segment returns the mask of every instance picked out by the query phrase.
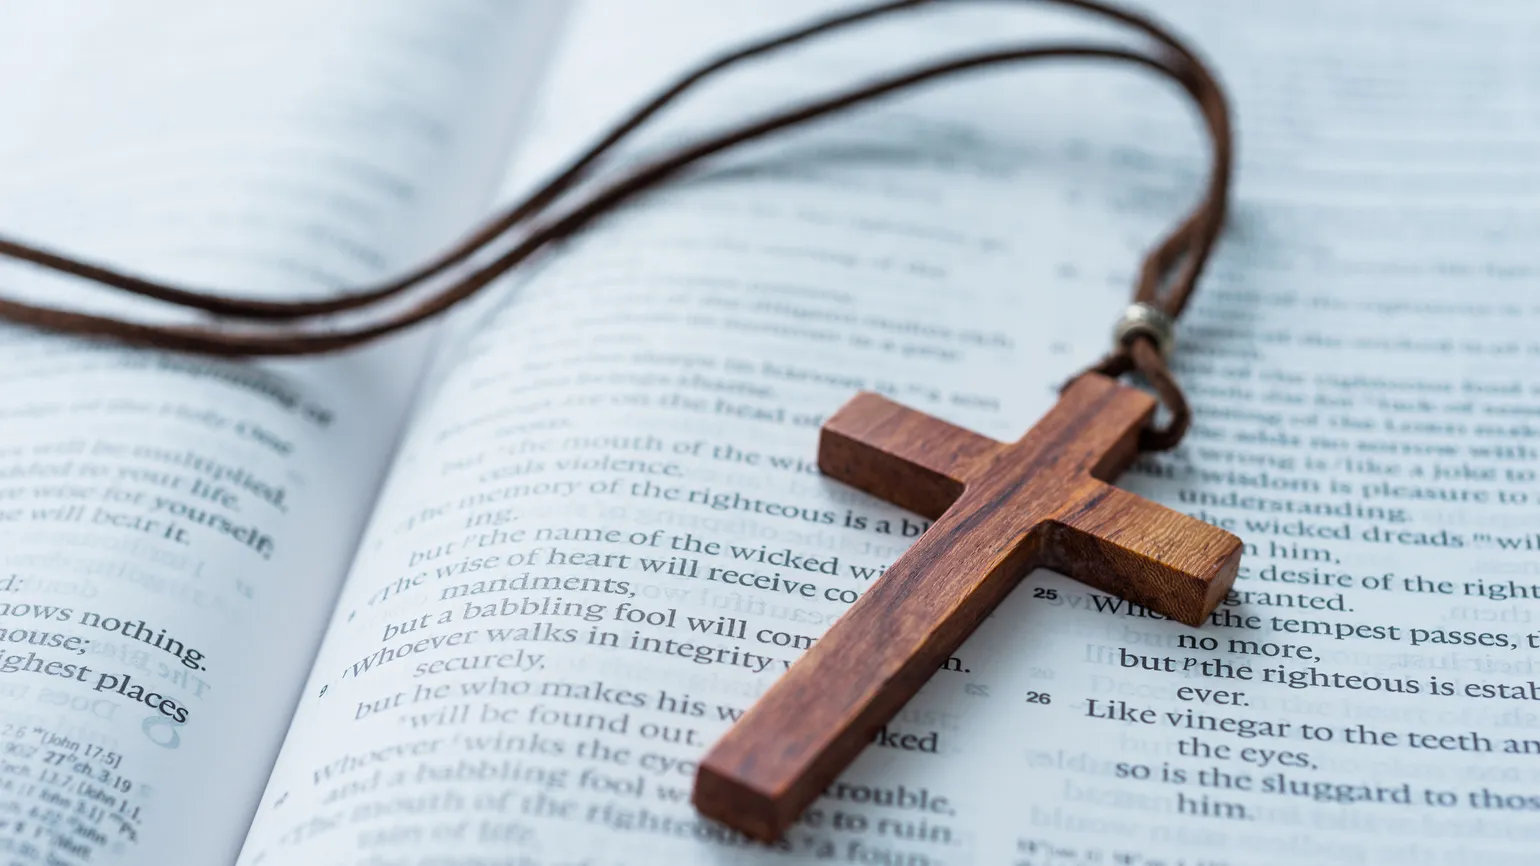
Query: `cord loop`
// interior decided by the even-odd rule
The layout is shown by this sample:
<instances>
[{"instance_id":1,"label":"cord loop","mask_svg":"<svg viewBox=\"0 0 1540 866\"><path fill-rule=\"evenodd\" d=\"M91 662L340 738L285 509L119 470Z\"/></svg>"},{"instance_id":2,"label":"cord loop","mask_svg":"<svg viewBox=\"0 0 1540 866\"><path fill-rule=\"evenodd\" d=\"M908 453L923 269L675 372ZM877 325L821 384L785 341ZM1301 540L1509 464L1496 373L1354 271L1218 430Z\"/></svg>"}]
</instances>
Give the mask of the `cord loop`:
<instances>
[{"instance_id":1,"label":"cord loop","mask_svg":"<svg viewBox=\"0 0 1540 866\"><path fill-rule=\"evenodd\" d=\"M563 210L556 206L627 137L696 84L732 66L800 42L885 15L940 4L943 0L892 0L837 13L731 51L694 68L629 114L542 186L434 258L390 281L326 298L281 300L242 297L148 279L0 236L0 255L161 303L224 317L213 325L167 324L98 315L0 297L0 316L23 325L83 336L104 337L139 346L228 357L306 355L342 350L420 323L467 299L526 260L642 192L679 175L686 168L725 150L927 82L986 67L1051 59L1103 60L1135 65L1174 81L1197 105L1213 145L1205 192L1196 206L1143 260L1134 297L1138 318L1120 320L1117 350L1090 369L1119 376L1138 370L1172 414L1166 427L1149 430L1141 445L1154 451L1176 445L1191 420L1187 403L1161 355L1171 342L1169 324L1189 300L1223 224L1228 198L1233 148L1229 114L1223 92L1209 69L1183 41L1147 17L1099 0L1036 0L1095 14L1135 30L1153 43L1148 50L1085 43L1051 43L958 54L768 114L686 143L650 161L625 166Z\"/></svg>"}]
</instances>

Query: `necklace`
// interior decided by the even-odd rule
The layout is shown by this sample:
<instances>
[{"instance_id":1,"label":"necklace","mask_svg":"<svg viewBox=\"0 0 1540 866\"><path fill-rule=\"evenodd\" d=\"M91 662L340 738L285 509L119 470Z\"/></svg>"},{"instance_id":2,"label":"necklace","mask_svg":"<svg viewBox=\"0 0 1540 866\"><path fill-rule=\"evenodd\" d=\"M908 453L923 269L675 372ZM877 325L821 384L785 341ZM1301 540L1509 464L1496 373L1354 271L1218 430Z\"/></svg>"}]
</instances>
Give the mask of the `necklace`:
<instances>
[{"instance_id":1,"label":"necklace","mask_svg":"<svg viewBox=\"0 0 1540 866\"><path fill-rule=\"evenodd\" d=\"M1165 360L1174 345L1174 322L1191 296L1224 220L1233 150L1223 91L1202 61L1182 42L1150 19L1096 0L1041 0L1098 15L1140 34L1147 48L1064 42L959 54L804 102L691 141L598 181L591 178L617 145L693 86L727 69L803 41L897 12L935 5L937 0L897 0L841 12L739 48L692 69L619 122L549 181L430 261L381 285L319 300L271 301L221 295L129 275L66 255L0 237L0 254L143 298L222 318L218 326L157 324L0 299L0 315L24 325L149 347L222 356L297 356L341 350L420 323L467 299L532 256L640 193L725 150L921 84L988 67L1053 59L1127 63L1170 79L1194 100L1214 148L1206 191L1197 206L1146 255L1131 304L1116 321L1113 350L1064 387L1059 403L1017 443L999 443L872 394L859 394L823 425L818 464L825 474L937 521L725 735L700 762L692 801L702 812L760 840L777 839L1027 572L1044 565L1190 625L1199 625L1226 594L1237 573L1242 544L1235 536L1110 486L1141 450L1168 450L1182 438L1192 414ZM1137 371L1170 414L1165 425L1153 426L1158 399L1115 380Z\"/></svg>"}]
</instances>

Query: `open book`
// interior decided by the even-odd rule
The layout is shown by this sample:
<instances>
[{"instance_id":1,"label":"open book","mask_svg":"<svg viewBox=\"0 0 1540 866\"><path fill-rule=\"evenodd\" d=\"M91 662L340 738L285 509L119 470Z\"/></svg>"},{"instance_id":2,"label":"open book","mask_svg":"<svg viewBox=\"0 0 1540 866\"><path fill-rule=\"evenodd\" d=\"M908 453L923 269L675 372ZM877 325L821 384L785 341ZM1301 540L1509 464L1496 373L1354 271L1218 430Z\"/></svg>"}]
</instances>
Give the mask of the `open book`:
<instances>
[{"instance_id":1,"label":"open book","mask_svg":"<svg viewBox=\"0 0 1540 866\"><path fill-rule=\"evenodd\" d=\"M1176 364L1196 403L1196 426L1178 451L1141 459L1123 486L1239 533L1248 549L1234 592L1201 630L1182 627L1046 571L1032 574L776 847L760 846L697 817L687 802L695 759L926 528L921 519L820 477L813 464L818 423L857 390L871 389L998 439L1016 439L1053 401L1057 383L1102 352L1141 251L1195 196L1205 157L1193 115L1165 84L1119 70L1068 64L945 84L736 154L606 219L444 323L323 361L239 364L135 351L4 328L0 356L0 862L28 864L1157 864L1533 862L1540 839L1540 369L1533 190L1540 177L1535 4L1168 1L1157 10L1214 60L1239 114L1240 168L1231 224L1183 328ZM6 5L0 16L0 231L185 282L290 295L360 284L404 268L537 179L659 81L734 41L828 7L808 2L289 2L250 5ZM805 51L706 89L629 152L947 47L1085 30L1073 17L973 3ZM5 267L7 291L66 291L24 268Z\"/></svg>"}]
</instances>

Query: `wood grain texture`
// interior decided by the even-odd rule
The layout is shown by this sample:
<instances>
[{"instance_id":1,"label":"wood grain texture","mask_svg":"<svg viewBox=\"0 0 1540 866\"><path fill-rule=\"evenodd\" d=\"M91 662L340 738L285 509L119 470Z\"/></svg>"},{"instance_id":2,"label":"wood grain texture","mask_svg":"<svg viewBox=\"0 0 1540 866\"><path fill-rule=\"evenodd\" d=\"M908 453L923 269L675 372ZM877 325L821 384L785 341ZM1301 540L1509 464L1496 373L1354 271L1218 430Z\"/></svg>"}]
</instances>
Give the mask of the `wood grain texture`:
<instances>
[{"instance_id":1,"label":"wood grain texture","mask_svg":"<svg viewBox=\"0 0 1540 866\"><path fill-rule=\"evenodd\" d=\"M903 706L1027 572L1042 565L1191 625L1199 625L1229 590L1238 569L1242 543L1234 535L1109 485L1136 457L1138 432L1156 407L1153 398L1099 375L1080 378L1018 443L1002 444L874 395L861 393L824 424L818 464L827 475L937 521L711 749L698 767L692 801L701 812L759 840L776 840Z\"/></svg>"}]
</instances>

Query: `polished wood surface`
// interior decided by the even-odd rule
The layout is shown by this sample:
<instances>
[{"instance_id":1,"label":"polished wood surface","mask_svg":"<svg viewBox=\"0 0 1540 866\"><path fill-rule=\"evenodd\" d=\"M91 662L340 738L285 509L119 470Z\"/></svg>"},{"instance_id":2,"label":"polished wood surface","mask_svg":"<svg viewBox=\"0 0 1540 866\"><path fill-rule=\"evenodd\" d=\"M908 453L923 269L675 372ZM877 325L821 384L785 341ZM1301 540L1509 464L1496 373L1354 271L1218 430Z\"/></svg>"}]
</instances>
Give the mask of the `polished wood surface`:
<instances>
[{"instance_id":1,"label":"polished wood surface","mask_svg":"<svg viewBox=\"0 0 1540 866\"><path fill-rule=\"evenodd\" d=\"M821 433L819 464L825 474L936 521L713 747L699 765L692 801L701 812L759 840L777 839L949 657L1029 570L1044 566L1193 626L1200 624L1230 589L1238 568L1242 544L1234 535L1109 485L1136 457L1139 431L1156 407L1151 396L1091 373L1073 384L1044 418L1017 443L1003 444L869 393L859 394L827 421Z\"/></svg>"}]
</instances>

